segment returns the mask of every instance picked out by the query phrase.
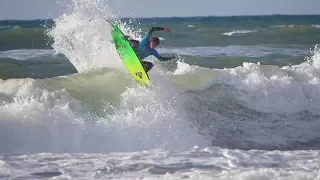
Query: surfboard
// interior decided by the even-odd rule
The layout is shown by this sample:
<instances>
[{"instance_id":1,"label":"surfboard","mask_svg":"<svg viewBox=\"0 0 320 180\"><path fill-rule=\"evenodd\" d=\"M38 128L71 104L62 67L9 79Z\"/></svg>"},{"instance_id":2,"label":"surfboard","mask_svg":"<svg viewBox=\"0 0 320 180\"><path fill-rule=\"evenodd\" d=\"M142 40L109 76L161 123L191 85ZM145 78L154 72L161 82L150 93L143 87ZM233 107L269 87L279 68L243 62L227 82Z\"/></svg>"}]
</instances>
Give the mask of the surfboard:
<instances>
[{"instance_id":1,"label":"surfboard","mask_svg":"<svg viewBox=\"0 0 320 180\"><path fill-rule=\"evenodd\" d=\"M111 24L112 28L111 35L113 39L115 46L116 49L123 63L128 71L131 75L139 84L144 85L148 87L151 87L151 83L148 75L145 71L141 63L134 50L131 46L129 42L123 32L119 29L117 25L113 24Z\"/></svg>"}]
</instances>

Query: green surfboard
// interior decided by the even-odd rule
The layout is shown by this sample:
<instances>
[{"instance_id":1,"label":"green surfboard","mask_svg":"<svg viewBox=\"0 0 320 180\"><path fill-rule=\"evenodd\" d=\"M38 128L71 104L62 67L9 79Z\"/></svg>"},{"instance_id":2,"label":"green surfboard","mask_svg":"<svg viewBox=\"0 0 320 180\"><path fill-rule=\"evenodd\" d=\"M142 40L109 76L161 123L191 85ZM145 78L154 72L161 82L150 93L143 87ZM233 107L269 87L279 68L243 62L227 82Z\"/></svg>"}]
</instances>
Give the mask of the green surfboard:
<instances>
[{"instance_id":1,"label":"green surfboard","mask_svg":"<svg viewBox=\"0 0 320 180\"><path fill-rule=\"evenodd\" d=\"M139 84L144 85L148 87L151 87L151 83L147 73L145 71L141 63L134 50L131 46L129 42L123 33L118 27L118 26L113 24L112 26L112 30L111 34L117 51L123 63L127 69L128 71L132 76Z\"/></svg>"}]
</instances>

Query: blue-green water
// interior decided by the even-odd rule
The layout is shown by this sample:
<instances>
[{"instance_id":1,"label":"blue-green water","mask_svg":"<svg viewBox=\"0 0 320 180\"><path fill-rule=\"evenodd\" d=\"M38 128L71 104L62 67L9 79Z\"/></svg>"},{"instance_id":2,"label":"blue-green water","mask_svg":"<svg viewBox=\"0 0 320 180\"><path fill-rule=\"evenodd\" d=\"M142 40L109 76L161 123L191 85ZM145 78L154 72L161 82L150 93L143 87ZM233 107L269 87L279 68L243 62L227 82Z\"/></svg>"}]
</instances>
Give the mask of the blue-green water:
<instances>
[{"instance_id":1,"label":"blue-green water","mask_svg":"<svg viewBox=\"0 0 320 180\"><path fill-rule=\"evenodd\" d=\"M244 62L259 62L263 64L271 64L282 66L293 64L298 64L304 61L304 57L309 55L310 51L320 40L320 16L315 15L295 16L276 15L272 16L207 17L165 18L137 19L122 19L121 21L126 23L128 28L132 29L140 38L151 26L170 26L172 29L172 33L156 32L156 35L166 39L161 43L160 52L179 54L183 56L185 61L189 64L212 68L227 68L239 66ZM8 20L6 21L0 21L0 46L1 54L9 54L13 50L23 50L32 54L39 49L52 49L53 37L50 36L49 32L55 25L54 20L34 20L28 21ZM36 57L26 57L23 63L13 57L4 55L0 56L2 63L2 78L14 77L15 73L5 71L11 68L16 69L28 67L32 68L34 60L41 61L42 64L50 63L57 68L51 73L46 72L44 73L38 72L30 73L26 69L15 75L18 77L36 77L40 78L56 76L76 72L75 70L63 56L52 57L52 53L48 51L48 56ZM58 64L63 63L67 68L61 72Z\"/></svg>"},{"instance_id":2,"label":"blue-green water","mask_svg":"<svg viewBox=\"0 0 320 180\"><path fill-rule=\"evenodd\" d=\"M140 31L146 32L152 26L161 26L165 25L171 27L173 31L169 34L159 33L168 37L166 46L173 47L189 47L206 46L251 45L285 46L300 45L304 45L311 46L318 43L320 37L319 33L320 29L320 15L297 15L293 16L285 15L274 15L272 16L243 16L221 17L208 17L164 18L134 19L121 19L125 22L131 21L130 26ZM5 21L0 21L1 39L0 44L2 50L21 49L51 48L52 43L51 38L47 36L46 30L50 29L54 24L53 20L34 20L28 21L9 20Z\"/></svg>"},{"instance_id":3,"label":"blue-green water","mask_svg":"<svg viewBox=\"0 0 320 180\"><path fill-rule=\"evenodd\" d=\"M287 45L312 45L318 42L319 35L320 15L291 16L287 15L276 15L272 16L248 16L216 17L159 18L139 19L121 19L125 22L130 20L132 27L146 31L150 26L161 25L171 26L173 30L169 37L171 37L169 46L181 46L181 41L188 37L188 46L195 46L201 43L201 46L216 45L259 45L264 44ZM45 30L50 29L54 24L53 20L32 20L28 21L10 20L0 21L1 37L1 48L5 50L13 49L17 49L18 45L26 43L23 38L29 38L34 40L42 39L42 43L27 44L19 47L28 49L33 48L42 47L41 44L46 44L48 49L52 46L46 40L51 38L46 36ZM9 38L21 37L20 43L11 41L15 40ZM10 47L6 42L12 42L14 46ZM227 38L232 35L236 36L232 38ZM46 37L43 40L41 37Z\"/></svg>"}]
</instances>

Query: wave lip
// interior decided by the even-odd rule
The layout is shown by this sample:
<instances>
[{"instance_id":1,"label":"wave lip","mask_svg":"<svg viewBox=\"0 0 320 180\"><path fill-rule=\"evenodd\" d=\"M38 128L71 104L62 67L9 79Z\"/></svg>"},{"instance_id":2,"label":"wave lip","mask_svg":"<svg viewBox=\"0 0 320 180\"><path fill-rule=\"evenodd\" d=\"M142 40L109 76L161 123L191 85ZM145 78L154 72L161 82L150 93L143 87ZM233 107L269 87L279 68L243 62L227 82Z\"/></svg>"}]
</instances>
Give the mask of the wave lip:
<instances>
[{"instance_id":1,"label":"wave lip","mask_svg":"<svg viewBox=\"0 0 320 180\"><path fill-rule=\"evenodd\" d=\"M77 70L79 72L84 72L95 69L105 67L110 68L125 69L112 41L111 34L111 26L106 22L106 18L113 18L112 14L110 14L108 7L103 1L95 0L81 0L73 2L71 13L65 14L55 19L54 18L55 25L48 34L53 38L54 42L52 46L55 52L65 55ZM119 28L123 30L125 25L121 24ZM124 31L125 34L131 36L127 31Z\"/></svg>"}]
</instances>

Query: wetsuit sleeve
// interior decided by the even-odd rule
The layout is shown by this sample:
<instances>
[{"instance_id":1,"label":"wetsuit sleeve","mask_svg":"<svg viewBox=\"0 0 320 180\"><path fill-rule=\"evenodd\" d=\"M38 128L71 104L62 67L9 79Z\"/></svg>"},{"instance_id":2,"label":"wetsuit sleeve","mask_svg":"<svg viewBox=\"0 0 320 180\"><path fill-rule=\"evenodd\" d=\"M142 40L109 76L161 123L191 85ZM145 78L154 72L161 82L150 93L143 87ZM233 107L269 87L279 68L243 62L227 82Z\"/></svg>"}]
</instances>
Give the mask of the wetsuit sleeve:
<instances>
[{"instance_id":1,"label":"wetsuit sleeve","mask_svg":"<svg viewBox=\"0 0 320 180\"><path fill-rule=\"evenodd\" d=\"M149 33L147 33L140 42L140 45L145 46L147 45L151 37L151 34Z\"/></svg>"},{"instance_id":2,"label":"wetsuit sleeve","mask_svg":"<svg viewBox=\"0 0 320 180\"><path fill-rule=\"evenodd\" d=\"M162 57L158 60L162 61L166 61L175 59L175 57Z\"/></svg>"},{"instance_id":3,"label":"wetsuit sleeve","mask_svg":"<svg viewBox=\"0 0 320 180\"><path fill-rule=\"evenodd\" d=\"M165 61L174 59L174 57L164 57L159 54L156 50L154 50L153 55L154 56L161 61Z\"/></svg>"},{"instance_id":4,"label":"wetsuit sleeve","mask_svg":"<svg viewBox=\"0 0 320 180\"><path fill-rule=\"evenodd\" d=\"M161 60L163 58L155 49L153 52L153 57L154 55L157 59Z\"/></svg>"},{"instance_id":5,"label":"wetsuit sleeve","mask_svg":"<svg viewBox=\"0 0 320 180\"><path fill-rule=\"evenodd\" d=\"M140 43L142 46L146 46L148 43L150 39L153 32L156 31L164 30L164 28L162 27L152 27L150 30L143 38L140 42Z\"/></svg>"}]
</instances>

